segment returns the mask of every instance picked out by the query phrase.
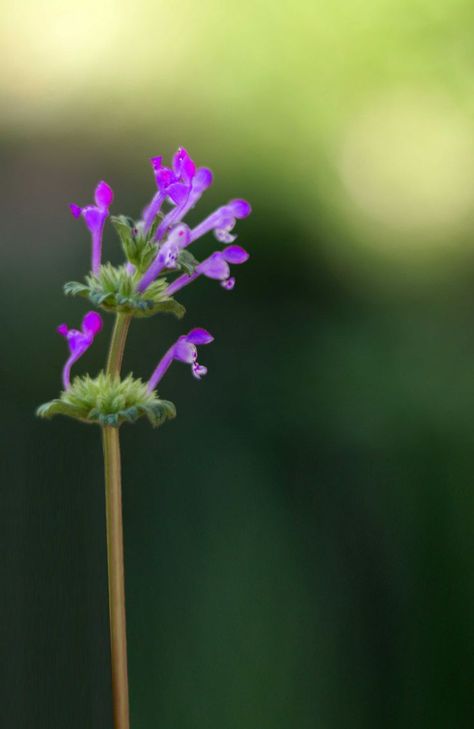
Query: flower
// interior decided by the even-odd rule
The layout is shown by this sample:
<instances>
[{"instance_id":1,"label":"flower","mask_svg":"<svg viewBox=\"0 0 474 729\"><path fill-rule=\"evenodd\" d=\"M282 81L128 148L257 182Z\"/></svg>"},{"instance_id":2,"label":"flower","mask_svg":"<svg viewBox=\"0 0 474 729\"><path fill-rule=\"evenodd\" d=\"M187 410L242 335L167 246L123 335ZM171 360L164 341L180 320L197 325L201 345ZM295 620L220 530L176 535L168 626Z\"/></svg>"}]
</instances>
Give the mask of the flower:
<instances>
[{"instance_id":1,"label":"flower","mask_svg":"<svg viewBox=\"0 0 474 729\"><path fill-rule=\"evenodd\" d=\"M251 207L249 203L242 199L236 199L231 201L226 205L219 208L215 211L199 224L191 231L191 243L213 229L216 238L221 242L230 243L235 240L235 236L229 233L234 227L237 219L241 219L247 217L251 212Z\"/></svg>"},{"instance_id":2,"label":"flower","mask_svg":"<svg viewBox=\"0 0 474 729\"><path fill-rule=\"evenodd\" d=\"M91 269L93 273L97 273L100 267L101 261L102 238L105 221L109 214L109 208L113 201L114 195L110 186L106 182L102 181L97 184L94 197L95 201L95 206L88 206L83 208L73 203L69 205L72 215L76 218L83 217L92 237L92 264Z\"/></svg>"},{"instance_id":3,"label":"flower","mask_svg":"<svg viewBox=\"0 0 474 729\"><path fill-rule=\"evenodd\" d=\"M66 324L62 324L57 327L57 332L66 338L70 351L70 355L63 369L62 375L64 388L66 391L70 386L70 371L72 366L91 345L96 335L101 331L103 323L101 317L96 311L89 311L83 318L81 326L81 330L73 329L69 329Z\"/></svg>"},{"instance_id":4,"label":"flower","mask_svg":"<svg viewBox=\"0 0 474 729\"><path fill-rule=\"evenodd\" d=\"M191 365L192 373L196 379L199 379L207 373L207 368L197 362L197 345L209 344L214 338L208 331L202 328L194 328L186 335L181 336L168 350L160 361L150 378L147 387L150 393L156 386L170 366L174 359Z\"/></svg>"},{"instance_id":5,"label":"flower","mask_svg":"<svg viewBox=\"0 0 474 729\"><path fill-rule=\"evenodd\" d=\"M160 248L154 260L145 273L137 285L137 290L141 293L154 281L163 269L172 269L176 268L179 251L187 246L190 240L190 229L184 224L180 224L173 229L165 243Z\"/></svg>"},{"instance_id":6,"label":"flower","mask_svg":"<svg viewBox=\"0 0 474 729\"><path fill-rule=\"evenodd\" d=\"M167 296L172 296L179 290L193 281L197 279L200 275L204 275L209 278L221 281L221 285L227 290L231 290L235 284L235 278L230 277L230 269L229 264L241 264L247 261L249 257L248 252L240 246L236 245L230 245L221 251L216 251L198 265L192 275L184 274L176 279L169 285L165 291Z\"/></svg>"}]
</instances>

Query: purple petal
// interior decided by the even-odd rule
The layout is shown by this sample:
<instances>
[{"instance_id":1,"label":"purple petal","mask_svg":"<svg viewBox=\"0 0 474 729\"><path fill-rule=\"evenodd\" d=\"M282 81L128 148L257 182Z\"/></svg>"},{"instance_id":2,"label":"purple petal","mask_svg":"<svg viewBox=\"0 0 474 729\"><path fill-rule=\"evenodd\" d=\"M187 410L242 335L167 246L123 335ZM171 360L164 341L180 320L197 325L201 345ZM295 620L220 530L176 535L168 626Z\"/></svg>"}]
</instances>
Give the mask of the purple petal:
<instances>
[{"instance_id":1,"label":"purple petal","mask_svg":"<svg viewBox=\"0 0 474 729\"><path fill-rule=\"evenodd\" d=\"M83 217L90 232L94 233L101 230L105 220L107 216L107 212L104 210L96 207L90 206L83 209L82 212Z\"/></svg>"},{"instance_id":2,"label":"purple petal","mask_svg":"<svg viewBox=\"0 0 474 729\"><path fill-rule=\"evenodd\" d=\"M191 343L197 345L204 345L209 343L213 341L214 337L206 330L202 328L193 328L186 336L186 340Z\"/></svg>"},{"instance_id":3,"label":"purple petal","mask_svg":"<svg viewBox=\"0 0 474 729\"><path fill-rule=\"evenodd\" d=\"M195 345L190 342L189 343L185 337L180 337L176 343L174 347L173 355L174 359L190 364L195 363L197 356L197 351Z\"/></svg>"},{"instance_id":4,"label":"purple petal","mask_svg":"<svg viewBox=\"0 0 474 729\"><path fill-rule=\"evenodd\" d=\"M166 167L162 167L157 170L155 175L157 184L160 190L166 190L170 185L176 181L175 175L171 169Z\"/></svg>"},{"instance_id":5,"label":"purple petal","mask_svg":"<svg viewBox=\"0 0 474 729\"><path fill-rule=\"evenodd\" d=\"M230 263L235 264L241 264L247 261L249 257L248 252L240 246L236 245L230 245L222 251L222 255L225 260Z\"/></svg>"},{"instance_id":6,"label":"purple petal","mask_svg":"<svg viewBox=\"0 0 474 729\"><path fill-rule=\"evenodd\" d=\"M190 240L191 235L191 231L186 224L179 224L173 229L171 231L166 242L176 244L180 248L185 248L188 244Z\"/></svg>"},{"instance_id":7,"label":"purple petal","mask_svg":"<svg viewBox=\"0 0 474 729\"><path fill-rule=\"evenodd\" d=\"M173 183L166 188L167 194L175 204L179 205L185 202L189 194L189 186L182 183Z\"/></svg>"},{"instance_id":8,"label":"purple petal","mask_svg":"<svg viewBox=\"0 0 474 729\"><path fill-rule=\"evenodd\" d=\"M82 330L87 334L94 336L102 329L103 323L102 318L97 312L93 311L89 311L84 317L82 321Z\"/></svg>"},{"instance_id":9,"label":"purple petal","mask_svg":"<svg viewBox=\"0 0 474 729\"><path fill-rule=\"evenodd\" d=\"M176 176L189 183L196 173L196 167L185 148L179 148L173 159L173 170Z\"/></svg>"},{"instance_id":10,"label":"purple petal","mask_svg":"<svg viewBox=\"0 0 474 729\"><path fill-rule=\"evenodd\" d=\"M98 207L104 209L108 209L112 203L114 198L114 194L111 188L105 181L101 181L97 186L95 192L95 202Z\"/></svg>"},{"instance_id":11,"label":"purple petal","mask_svg":"<svg viewBox=\"0 0 474 729\"><path fill-rule=\"evenodd\" d=\"M69 206L70 210L72 214L75 218L79 218L80 217L82 212L82 208L76 204L70 203Z\"/></svg>"},{"instance_id":12,"label":"purple petal","mask_svg":"<svg viewBox=\"0 0 474 729\"><path fill-rule=\"evenodd\" d=\"M157 156L150 158L150 161L153 169L155 173L161 168L162 164L162 156Z\"/></svg>"},{"instance_id":13,"label":"purple petal","mask_svg":"<svg viewBox=\"0 0 474 729\"><path fill-rule=\"evenodd\" d=\"M86 334L76 329L70 329L67 334L67 342L71 353L76 358L72 361L76 361L88 348L92 342L92 336Z\"/></svg>"},{"instance_id":14,"label":"purple petal","mask_svg":"<svg viewBox=\"0 0 474 729\"><path fill-rule=\"evenodd\" d=\"M252 210L250 204L246 201L242 199L236 199L229 202L228 206L231 211L233 216L240 219L246 217L250 214Z\"/></svg>"},{"instance_id":15,"label":"purple petal","mask_svg":"<svg viewBox=\"0 0 474 729\"><path fill-rule=\"evenodd\" d=\"M229 278L223 281L222 281L220 285L225 289L227 290L231 290L234 288L236 279L234 278L236 277L229 277Z\"/></svg>"},{"instance_id":16,"label":"purple petal","mask_svg":"<svg viewBox=\"0 0 474 729\"><path fill-rule=\"evenodd\" d=\"M59 334L65 337L67 337L67 336L69 329L67 325L63 323L58 326L56 330Z\"/></svg>"},{"instance_id":17,"label":"purple petal","mask_svg":"<svg viewBox=\"0 0 474 729\"><path fill-rule=\"evenodd\" d=\"M195 176L193 180L193 189L197 192L201 192L210 187L213 181L213 175L212 171L208 168L200 167L197 171Z\"/></svg>"},{"instance_id":18,"label":"purple petal","mask_svg":"<svg viewBox=\"0 0 474 729\"><path fill-rule=\"evenodd\" d=\"M208 371L207 367L204 366L199 364L200 363L195 362L192 366L192 372L193 376L197 379L201 379L204 375L206 375Z\"/></svg>"},{"instance_id":19,"label":"purple petal","mask_svg":"<svg viewBox=\"0 0 474 729\"><path fill-rule=\"evenodd\" d=\"M216 252L197 266L196 270L211 279L223 280L228 278L230 274L229 264L225 261L221 252Z\"/></svg>"},{"instance_id":20,"label":"purple petal","mask_svg":"<svg viewBox=\"0 0 474 729\"><path fill-rule=\"evenodd\" d=\"M214 230L214 234L217 240L220 242L228 244L236 240L237 236L230 233L230 231L234 226L232 225L225 228L218 228Z\"/></svg>"}]
</instances>

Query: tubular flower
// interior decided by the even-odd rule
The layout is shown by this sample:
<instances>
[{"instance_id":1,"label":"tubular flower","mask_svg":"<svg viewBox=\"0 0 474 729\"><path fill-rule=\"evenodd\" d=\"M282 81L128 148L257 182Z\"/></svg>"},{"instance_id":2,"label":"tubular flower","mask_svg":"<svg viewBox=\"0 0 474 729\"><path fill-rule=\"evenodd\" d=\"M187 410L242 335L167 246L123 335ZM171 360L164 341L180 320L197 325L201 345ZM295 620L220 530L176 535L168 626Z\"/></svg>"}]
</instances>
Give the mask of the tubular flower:
<instances>
[{"instance_id":1,"label":"tubular flower","mask_svg":"<svg viewBox=\"0 0 474 729\"><path fill-rule=\"evenodd\" d=\"M69 205L72 215L76 218L83 217L92 237L92 262L91 269L93 273L97 273L101 264L102 238L105 221L109 214L109 208L113 201L113 192L110 186L106 182L100 181L95 190L95 206L88 206L83 208L73 203Z\"/></svg>"},{"instance_id":2,"label":"tubular flower","mask_svg":"<svg viewBox=\"0 0 474 729\"><path fill-rule=\"evenodd\" d=\"M154 281L162 270L176 268L179 251L187 246L190 240L190 229L184 224L180 224L173 229L165 243L160 248L154 260L138 283L137 290L141 293Z\"/></svg>"},{"instance_id":3,"label":"tubular flower","mask_svg":"<svg viewBox=\"0 0 474 729\"><path fill-rule=\"evenodd\" d=\"M66 338L69 347L70 355L65 364L62 375L63 383L65 391L70 388L70 371L72 366L91 345L96 335L101 331L103 323L101 316L94 311L89 311L83 318L81 326L81 330L73 329L69 329L66 324L62 324L57 327L57 332Z\"/></svg>"},{"instance_id":4,"label":"tubular flower","mask_svg":"<svg viewBox=\"0 0 474 729\"><path fill-rule=\"evenodd\" d=\"M229 264L242 264L248 260L249 254L241 247L237 245L230 245L221 251L214 252L214 253L198 265L192 274L184 274L173 281L167 288L165 293L169 296L173 295L179 290L198 278L199 276L204 275L209 278L221 281L221 285L227 290L231 290L235 284L235 278L230 276L230 268Z\"/></svg>"},{"instance_id":5,"label":"tubular flower","mask_svg":"<svg viewBox=\"0 0 474 729\"><path fill-rule=\"evenodd\" d=\"M235 236L229 232L235 227L236 219L241 219L247 217L251 212L251 206L247 201L240 199L236 199L231 201L226 205L219 208L194 228L191 232L191 243L213 229L216 238L221 242L230 243L235 240Z\"/></svg>"},{"instance_id":6,"label":"tubular flower","mask_svg":"<svg viewBox=\"0 0 474 729\"><path fill-rule=\"evenodd\" d=\"M191 330L188 334L182 336L173 344L160 361L150 378L147 386L149 393L154 389L174 360L177 360L191 365L192 374L198 380L207 373L207 368L197 362L197 345L209 344L214 338L208 331L202 328L196 328Z\"/></svg>"}]
</instances>

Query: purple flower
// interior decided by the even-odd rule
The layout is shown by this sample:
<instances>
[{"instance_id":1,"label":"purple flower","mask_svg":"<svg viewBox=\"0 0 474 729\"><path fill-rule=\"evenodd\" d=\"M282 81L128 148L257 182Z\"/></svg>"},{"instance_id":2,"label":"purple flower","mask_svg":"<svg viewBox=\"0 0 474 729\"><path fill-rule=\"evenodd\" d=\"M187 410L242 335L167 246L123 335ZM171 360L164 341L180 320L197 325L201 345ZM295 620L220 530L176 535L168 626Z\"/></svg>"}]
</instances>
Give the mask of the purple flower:
<instances>
[{"instance_id":1,"label":"purple flower","mask_svg":"<svg viewBox=\"0 0 474 729\"><path fill-rule=\"evenodd\" d=\"M144 232L149 231L163 203L166 199L175 206L179 207L184 205L188 198L196 171L196 166L184 148L179 148L174 156L172 169L162 165L162 157L152 157L150 161L152 165L158 190L151 202L144 212ZM168 221L164 228L169 229L169 223L176 215L174 207L165 217Z\"/></svg>"},{"instance_id":2,"label":"purple flower","mask_svg":"<svg viewBox=\"0 0 474 729\"><path fill-rule=\"evenodd\" d=\"M162 270L176 268L179 251L187 246L190 240L190 229L184 224L180 224L173 229L165 243L160 248L154 260L138 283L137 290L141 293L154 281Z\"/></svg>"},{"instance_id":3,"label":"purple flower","mask_svg":"<svg viewBox=\"0 0 474 729\"><path fill-rule=\"evenodd\" d=\"M92 272L97 273L100 267L101 261L102 238L105 221L109 214L109 208L113 201L113 191L106 182L100 181L95 190L95 206L88 206L83 208L73 203L69 205L71 212L75 218L83 217L92 237Z\"/></svg>"},{"instance_id":4,"label":"purple flower","mask_svg":"<svg viewBox=\"0 0 474 729\"><path fill-rule=\"evenodd\" d=\"M172 296L179 290L193 281L197 279L200 275L204 275L209 278L221 281L221 285L229 291L235 286L235 279L230 276L230 268L229 264L242 264L248 260L249 254L241 247L237 245L230 245L221 251L214 252L214 253L198 265L193 273L189 275L185 274L179 277L168 286L165 292L167 296Z\"/></svg>"},{"instance_id":5,"label":"purple flower","mask_svg":"<svg viewBox=\"0 0 474 729\"><path fill-rule=\"evenodd\" d=\"M186 335L181 336L170 348L163 357L152 374L148 383L148 391L151 392L156 386L170 366L174 359L191 365L192 373L198 380L207 373L207 368L197 362L197 345L209 344L214 338L208 331L202 328L194 328Z\"/></svg>"},{"instance_id":6,"label":"purple flower","mask_svg":"<svg viewBox=\"0 0 474 729\"><path fill-rule=\"evenodd\" d=\"M176 203L176 207L171 210L163 219L156 231L155 240L160 241L166 235L171 228L182 220L189 210L193 208L204 192L212 184L213 178L211 170L204 167L197 169L191 178L181 183L179 187L179 199ZM176 201L176 194L177 190L175 185L172 190L175 197L171 196L173 202Z\"/></svg>"},{"instance_id":7,"label":"purple flower","mask_svg":"<svg viewBox=\"0 0 474 729\"><path fill-rule=\"evenodd\" d=\"M100 315L94 311L89 311L84 317L82 321L81 330L73 329L69 329L66 324L62 324L57 327L57 332L66 338L70 351L70 355L63 369L62 373L64 389L67 390L70 386L70 371L72 366L91 345L95 337L102 328L103 323Z\"/></svg>"},{"instance_id":8,"label":"purple flower","mask_svg":"<svg viewBox=\"0 0 474 729\"><path fill-rule=\"evenodd\" d=\"M216 238L221 242L230 243L235 240L235 236L229 232L235 227L236 219L241 219L247 217L251 212L251 206L247 201L240 199L236 199L231 201L226 205L219 208L194 228L191 232L191 243L213 229Z\"/></svg>"}]
</instances>

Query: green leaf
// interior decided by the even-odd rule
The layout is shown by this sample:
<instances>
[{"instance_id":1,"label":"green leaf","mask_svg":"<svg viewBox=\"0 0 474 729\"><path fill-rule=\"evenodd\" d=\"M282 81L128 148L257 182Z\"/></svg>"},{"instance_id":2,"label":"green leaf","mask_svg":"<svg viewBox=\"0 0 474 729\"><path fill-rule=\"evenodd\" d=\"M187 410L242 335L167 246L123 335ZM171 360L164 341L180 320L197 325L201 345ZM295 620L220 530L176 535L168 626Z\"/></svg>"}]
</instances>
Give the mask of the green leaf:
<instances>
[{"instance_id":1,"label":"green leaf","mask_svg":"<svg viewBox=\"0 0 474 729\"><path fill-rule=\"evenodd\" d=\"M180 251L178 258L178 262L180 269L184 272L188 274L192 274L199 262L188 249L184 249Z\"/></svg>"}]
</instances>

